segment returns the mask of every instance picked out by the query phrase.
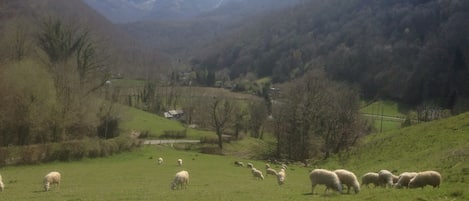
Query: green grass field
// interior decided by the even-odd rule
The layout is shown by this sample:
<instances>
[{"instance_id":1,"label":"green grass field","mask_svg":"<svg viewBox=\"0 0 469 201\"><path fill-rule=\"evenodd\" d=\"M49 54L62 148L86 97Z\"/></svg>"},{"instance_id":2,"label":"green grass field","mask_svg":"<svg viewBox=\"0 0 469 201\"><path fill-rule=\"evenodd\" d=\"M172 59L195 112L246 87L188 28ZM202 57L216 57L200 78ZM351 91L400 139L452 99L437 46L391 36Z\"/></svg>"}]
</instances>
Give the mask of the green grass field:
<instances>
[{"instance_id":1,"label":"green grass field","mask_svg":"<svg viewBox=\"0 0 469 201\"><path fill-rule=\"evenodd\" d=\"M406 116L399 111L398 105L396 102L388 101L377 101L372 103L362 103L363 107L359 110L366 117L373 121L372 124L375 129L376 133L391 131L400 128L402 123ZM383 116L383 118L380 117Z\"/></svg>"},{"instance_id":2,"label":"green grass field","mask_svg":"<svg viewBox=\"0 0 469 201\"><path fill-rule=\"evenodd\" d=\"M191 152L178 151L167 147L157 147L153 146L142 148L131 153L125 153L107 158L88 160L66 163L55 163L39 165L2 168L1 173L6 186L5 191L0 193L1 200L95 200L223 200L344 200L435 200L463 200L468 186L461 183L445 183L438 189L428 188L407 190L372 188L363 188L359 194L343 195L333 192L324 195L324 186L316 186L316 194L312 195L308 176L309 168L290 165L287 171L287 180L283 186L278 186L274 177L270 175L264 180L254 180L248 168L234 167L233 160L241 160L245 162L253 162L256 167L263 170L264 162L260 161L251 161L225 156L208 155ZM48 192L42 192L42 176L52 170L59 170L62 174L62 183L59 190L55 189ZM171 191L169 187L174 174L181 169L189 170L190 176L190 183L187 190ZM164 165L157 165L156 159L161 156L165 159ZM183 168L176 165L177 157L183 159ZM365 172L355 172L360 174Z\"/></svg>"},{"instance_id":3,"label":"green grass field","mask_svg":"<svg viewBox=\"0 0 469 201\"><path fill-rule=\"evenodd\" d=\"M122 123L121 127L122 127L124 132L128 133L132 130L136 130L141 132L145 131L149 131L149 138L157 138L166 131L181 131L187 128L187 139L199 139L203 136L215 136L214 132L188 128L184 127L184 125L177 121L167 119L163 117L147 112L134 108L125 106L121 106L122 110L124 113L125 118Z\"/></svg>"}]
</instances>

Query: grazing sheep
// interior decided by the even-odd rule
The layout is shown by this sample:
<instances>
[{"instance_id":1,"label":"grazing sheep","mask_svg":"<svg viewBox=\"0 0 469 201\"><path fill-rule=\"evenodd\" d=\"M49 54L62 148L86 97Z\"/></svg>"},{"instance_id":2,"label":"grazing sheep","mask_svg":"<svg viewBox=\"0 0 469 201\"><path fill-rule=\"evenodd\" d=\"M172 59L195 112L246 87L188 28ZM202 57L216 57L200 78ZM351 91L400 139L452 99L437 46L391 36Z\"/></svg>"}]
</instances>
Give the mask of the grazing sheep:
<instances>
[{"instance_id":1,"label":"grazing sheep","mask_svg":"<svg viewBox=\"0 0 469 201\"><path fill-rule=\"evenodd\" d=\"M269 164L267 162L265 165L266 169L269 168L271 168Z\"/></svg>"},{"instance_id":2,"label":"grazing sheep","mask_svg":"<svg viewBox=\"0 0 469 201\"><path fill-rule=\"evenodd\" d=\"M281 168L285 169L286 171L287 169L287 165L284 163L282 163L281 166Z\"/></svg>"},{"instance_id":3,"label":"grazing sheep","mask_svg":"<svg viewBox=\"0 0 469 201\"><path fill-rule=\"evenodd\" d=\"M244 167L244 163L240 161L236 161L235 160L234 165L240 167Z\"/></svg>"},{"instance_id":4,"label":"grazing sheep","mask_svg":"<svg viewBox=\"0 0 469 201\"><path fill-rule=\"evenodd\" d=\"M311 181L312 187L312 192L314 195L314 189L316 185L321 184L325 185L326 187L325 193L330 188L339 192L342 192L342 187L339 179L337 175L333 172L328 170L322 169L314 169L310 174L309 176Z\"/></svg>"},{"instance_id":5,"label":"grazing sheep","mask_svg":"<svg viewBox=\"0 0 469 201\"><path fill-rule=\"evenodd\" d=\"M179 166L182 166L183 161L181 160L183 159L178 159L177 162Z\"/></svg>"},{"instance_id":6,"label":"grazing sheep","mask_svg":"<svg viewBox=\"0 0 469 201\"><path fill-rule=\"evenodd\" d=\"M253 169L252 168L254 167L252 163L247 163L247 168Z\"/></svg>"},{"instance_id":7,"label":"grazing sheep","mask_svg":"<svg viewBox=\"0 0 469 201\"><path fill-rule=\"evenodd\" d=\"M384 187L386 188L389 187L387 186L392 187L394 183L393 182L393 175L390 171L386 170L381 170L378 172L379 178L379 184Z\"/></svg>"},{"instance_id":8,"label":"grazing sheep","mask_svg":"<svg viewBox=\"0 0 469 201\"><path fill-rule=\"evenodd\" d=\"M159 157L157 163L158 161L158 163L160 166L163 162L164 161L162 157Z\"/></svg>"},{"instance_id":9,"label":"grazing sheep","mask_svg":"<svg viewBox=\"0 0 469 201\"><path fill-rule=\"evenodd\" d=\"M341 183L342 184L347 186L347 193L350 194L350 187L353 187L356 194L359 193L360 189L360 185L355 174L354 173L344 169L338 169L333 172L337 174Z\"/></svg>"},{"instance_id":10,"label":"grazing sheep","mask_svg":"<svg viewBox=\"0 0 469 201\"><path fill-rule=\"evenodd\" d=\"M1 193L4 189L4 183L2 181L2 177L0 174L0 191Z\"/></svg>"},{"instance_id":11,"label":"grazing sheep","mask_svg":"<svg viewBox=\"0 0 469 201\"><path fill-rule=\"evenodd\" d=\"M179 172L175 174L175 176L172 183L171 184L171 190L184 189L186 189L189 182L189 174L187 171L183 170Z\"/></svg>"},{"instance_id":12,"label":"grazing sheep","mask_svg":"<svg viewBox=\"0 0 469 201\"><path fill-rule=\"evenodd\" d=\"M43 181L44 185L44 189L45 191L49 191L51 185L55 184L57 189L60 189L60 185L61 175L59 172L57 172L54 171L49 173L44 177Z\"/></svg>"},{"instance_id":13,"label":"grazing sheep","mask_svg":"<svg viewBox=\"0 0 469 201\"><path fill-rule=\"evenodd\" d=\"M271 168L267 168L266 171L266 176L270 174L271 175L277 175L277 174L276 170Z\"/></svg>"},{"instance_id":14,"label":"grazing sheep","mask_svg":"<svg viewBox=\"0 0 469 201\"><path fill-rule=\"evenodd\" d=\"M262 173L262 172L253 167L251 170L252 174L256 179L260 179L263 180L264 178L263 174Z\"/></svg>"},{"instance_id":15,"label":"grazing sheep","mask_svg":"<svg viewBox=\"0 0 469 201\"><path fill-rule=\"evenodd\" d=\"M441 174L435 171L424 171L422 172L417 173L417 175L409 181L408 186L410 188L416 188L420 187L423 189L424 186L429 185L433 186L433 188L439 187L441 183Z\"/></svg>"},{"instance_id":16,"label":"grazing sheep","mask_svg":"<svg viewBox=\"0 0 469 201\"><path fill-rule=\"evenodd\" d=\"M278 183L280 185L284 184L286 176L285 168L284 170L283 168L276 174Z\"/></svg>"},{"instance_id":17,"label":"grazing sheep","mask_svg":"<svg viewBox=\"0 0 469 201\"><path fill-rule=\"evenodd\" d=\"M415 177L418 174L415 172L404 172L399 175L398 180L394 185L397 189L398 188L408 187L408 185L411 179Z\"/></svg>"},{"instance_id":18,"label":"grazing sheep","mask_svg":"<svg viewBox=\"0 0 469 201\"><path fill-rule=\"evenodd\" d=\"M366 173L361 177L362 181L362 185L367 185L365 186L370 187L368 186L370 183L374 184L375 187L379 185L379 174L374 172L369 172L367 173Z\"/></svg>"},{"instance_id":19,"label":"grazing sheep","mask_svg":"<svg viewBox=\"0 0 469 201\"><path fill-rule=\"evenodd\" d=\"M399 176L392 174L392 178L393 184L394 185L398 182Z\"/></svg>"}]
</instances>

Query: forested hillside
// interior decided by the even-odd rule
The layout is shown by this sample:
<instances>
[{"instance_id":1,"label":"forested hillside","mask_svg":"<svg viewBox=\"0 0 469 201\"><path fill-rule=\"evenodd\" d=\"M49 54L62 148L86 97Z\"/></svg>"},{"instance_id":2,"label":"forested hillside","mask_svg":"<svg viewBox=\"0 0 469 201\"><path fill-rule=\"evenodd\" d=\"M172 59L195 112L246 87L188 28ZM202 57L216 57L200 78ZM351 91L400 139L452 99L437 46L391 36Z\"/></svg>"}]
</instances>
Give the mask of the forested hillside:
<instances>
[{"instance_id":1,"label":"forested hillside","mask_svg":"<svg viewBox=\"0 0 469 201\"><path fill-rule=\"evenodd\" d=\"M458 111L468 110L465 103L469 95L468 65L469 61L469 1L457 0L449 1L427 0L353 0L349 1L337 0L311 0L293 8L276 12L262 18L248 22L242 31L234 33L228 38L214 42L211 46L195 53L197 57L191 61L194 67L214 72L228 72L231 79L254 75L259 78L271 76L274 82L283 82L299 77L312 68L324 68L330 78L359 85L364 98L377 98L392 99L415 106L422 104L429 104Z\"/></svg>"},{"instance_id":2,"label":"forested hillside","mask_svg":"<svg viewBox=\"0 0 469 201\"><path fill-rule=\"evenodd\" d=\"M0 103L0 146L15 145L24 145L75 140L90 137L112 138L118 135L117 122L118 113L112 104L117 93L112 91L110 79L115 76L120 75L131 77L147 77L165 74L160 66L163 58L155 51L149 51L141 46L80 0L21 0L0 1Z\"/></svg>"}]
</instances>

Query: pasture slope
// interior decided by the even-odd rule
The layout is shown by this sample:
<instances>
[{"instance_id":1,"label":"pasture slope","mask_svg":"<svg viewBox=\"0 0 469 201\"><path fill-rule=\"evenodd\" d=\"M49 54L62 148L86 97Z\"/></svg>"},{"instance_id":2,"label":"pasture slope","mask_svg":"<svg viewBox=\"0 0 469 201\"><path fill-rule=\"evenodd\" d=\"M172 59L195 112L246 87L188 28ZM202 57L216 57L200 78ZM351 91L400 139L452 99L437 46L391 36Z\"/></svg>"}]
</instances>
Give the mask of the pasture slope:
<instances>
[{"instance_id":1,"label":"pasture slope","mask_svg":"<svg viewBox=\"0 0 469 201\"><path fill-rule=\"evenodd\" d=\"M135 151L112 156L107 158L89 159L65 163L61 162L24 166L11 166L0 169L6 191L0 193L0 201L54 200L67 201L104 200L115 201L152 200L179 201L183 200L224 201L266 200L273 201L296 200L347 201L394 201L398 200L415 201L436 201L469 200L469 113L454 117L380 134L368 136L362 143L360 147L349 152L332 157L326 161L317 162L311 167L303 167L292 164L288 166L286 183L282 186L278 186L274 177L269 175L263 181L253 179L249 169L234 166L233 161L240 160L245 163L252 162L258 169L265 170L263 161L255 161L229 156L207 155L193 152L181 151L165 146L145 146ZM421 189L391 189L362 187L360 194L342 195L334 192L324 193L324 186L316 187L316 194L312 195L308 173L312 168L325 168L329 169L346 168L356 173L359 177L365 172L389 169L397 174L404 171L437 170L443 174L443 183L439 189L428 187ZM47 192L42 192L42 178L48 171L56 170L62 172L62 183L60 189ZM183 169L188 170L190 174L190 182L187 190L171 191L170 184L175 173ZM164 165L157 165L156 161L157 157L164 157ZM179 167L175 161L179 158L184 160L183 166ZM273 166L278 170L279 166Z\"/></svg>"}]
</instances>

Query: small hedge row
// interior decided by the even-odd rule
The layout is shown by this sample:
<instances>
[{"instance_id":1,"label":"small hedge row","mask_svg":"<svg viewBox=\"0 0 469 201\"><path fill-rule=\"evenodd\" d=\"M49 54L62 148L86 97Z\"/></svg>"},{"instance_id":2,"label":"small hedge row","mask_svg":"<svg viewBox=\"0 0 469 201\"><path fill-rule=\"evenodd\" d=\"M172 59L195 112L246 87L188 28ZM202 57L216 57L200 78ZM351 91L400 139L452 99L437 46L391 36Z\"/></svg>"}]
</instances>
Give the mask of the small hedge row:
<instances>
[{"instance_id":1,"label":"small hedge row","mask_svg":"<svg viewBox=\"0 0 469 201\"><path fill-rule=\"evenodd\" d=\"M70 141L59 143L54 143L23 146L0 147L0 167L8 165L35 164L43 162L60 161L66 161L79 160L86 157L92 158L109 156L124 151L128 151L141 145L140 141L133 139L122 137L105 140L101 139L91 139Z\"/></svg>"},{"instance_id":2,"label":"small hedge row","mask_svg":"<svg viewBox=\"0 0 469 201\"><path fill-rule=\"evenodd\" d=\"M167 130L166 130L158 137L161 139L182 139L187 137L187 130L185 129L181 131Z\"/></svg>"}]
</instances>

